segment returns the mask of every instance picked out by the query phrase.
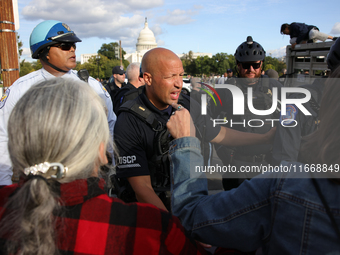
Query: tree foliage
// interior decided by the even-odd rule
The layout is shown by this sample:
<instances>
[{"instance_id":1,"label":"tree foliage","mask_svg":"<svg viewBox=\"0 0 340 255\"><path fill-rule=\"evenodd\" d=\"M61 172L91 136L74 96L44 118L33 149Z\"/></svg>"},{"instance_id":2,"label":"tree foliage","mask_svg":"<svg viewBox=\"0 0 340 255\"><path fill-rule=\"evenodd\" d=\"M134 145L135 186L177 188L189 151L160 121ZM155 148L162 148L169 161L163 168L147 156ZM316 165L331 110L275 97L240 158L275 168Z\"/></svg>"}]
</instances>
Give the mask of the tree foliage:
<instances>
[{"instance_id":1,"label":"tree foliage","mask_svg":"<svg viewBox=\"0 0 340 255\"><path fill-rule=\"evenodd\" d=\"M25 75L31 72L35 71L35 70L30 62L25 62L27 61L23 60L20 63L20 70L19 75L20 77Z\"/></svg>"},{"instance_id":2,"label":"tree foliage","mask_svg":"<svg viewBox=\"0 0 340 255\"><path fill-rule=\"evenodd\" d=\"M19 59L22 55L23 49L22 48L23 44L21 40L20 41L20 37L17 33L17 41L18 45Z\"/></svg>"},{"instance_id":3,"label":"tree foliage","mask_svg":"<svg viewBox=\"0 0 340 255\"><path fill-rule=\"evenodd\" d=\"M95 56L91 57L87 63L82 64L78 64L75 69L78 70L83 69L87 69L90 75L90 76L102 79L108 79L112 74L112 70L114 66L121 66L121 60L115 57L115 48L119 46L117 42L112 42L108 44L104 43L98 51L99 59ZM128 61L123 58L126 53L122 48L122 53L123 57L122 64L125 69L129 65Z\"/></svg>"},{"instance_id":4,"label":"tree foliage","mask_svg":"<svg viewBox=\"0 0 340 255\"><path fill-rule=\"evenodd\" d=\"M87 69L90 75L91 76L97 78L104 79L108 79L112 74L112 70L114 66L120 66L120 60L116 59L110 59L107 57L103 55L99 54L99 59L95 56L91 57L86 63L82 64L78 64L75 69L78 70L83 69ZM125 69L129 64L129 62L125 60L122 61L122 62Z\"/></svg>"},{"instance_id":5,"label":"tree foliage","mask_svg":"<svg viewBox=\"0 0 340 255\"><path fill-rule=\"evenodd\" d=\"M115 55L115 49L118 48L119 48L119 44L116 42L112 42L108 44L106 44L104 43L98 51L97 53L101 55L106 56L109 60L113 60L118 59ZM124 55L127 53L122 49L122 52L123 58L124 60Z\"/></svg>"},{"instance_id":6,"label":"tree foliage","mask_svg":"<svg viewBox=\"0 0 340 255\"><path fill-rule=\"evenodd\" d=\"M282 69L286 69L286 63L282 61L277 58L274 58L270 56L268 56L265 58L264 67L263 69L266 70L271 69L276 70L279 74L281 73L282 75Z\"/></svg>"},{"instance_id":7,"label":"tree foliage","mask_svg":"<svg viewBox=\"0 0 340 255\"><path fill-rule=\"evenodd\" d=\"M40 60L35 61L31 62L27 62L24 60L23 59L20 63L20 71L19 73L20 77L21 77L31 72L38 70L42 68L42 64L41 64Z\"/></svg>"},{"instance_id":8,"label":"tree foliage","mask_svg":"<svg viewBox=\"0 0 340 255\"><path fill-rule=\"evenodd\" d=\"M218 53L214 55L210 58L207 56L194 58L193 55L194 55L192 51L190 51L182 57L182 61L184 69L186 73L195 76L208 75L221 75L227 71L227 69L232 69L234 73L237 73L236 66L236 61L234 55L225 53ZM286 68L286 64L278 59L268 56L265 60L263 68L264 70L273 69L280 73L282 69Z\"/></svg>"}]
</instances>

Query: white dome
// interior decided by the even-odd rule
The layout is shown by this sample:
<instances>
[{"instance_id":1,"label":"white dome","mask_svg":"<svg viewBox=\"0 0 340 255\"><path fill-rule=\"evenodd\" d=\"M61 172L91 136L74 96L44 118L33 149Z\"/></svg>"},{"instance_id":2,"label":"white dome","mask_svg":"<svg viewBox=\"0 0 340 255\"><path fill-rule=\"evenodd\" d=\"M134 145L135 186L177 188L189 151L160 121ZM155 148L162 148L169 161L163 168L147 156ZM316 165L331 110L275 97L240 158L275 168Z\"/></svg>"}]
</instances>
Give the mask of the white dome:
<instances>
[{"instance_id":1,"label":"white dome","mask_svg":"<svg viewBox=\"0 0 340 255\"><path fill-rule=\"evenodd\" d=\"M153 48L157 47L156 39L155 38L154 33L149 29L147 21L147 17L145 20L145 25L143 29L141 31L137 40L136 48L137 52L140 51L149 50Z\"/></svg>"}]
</instances>

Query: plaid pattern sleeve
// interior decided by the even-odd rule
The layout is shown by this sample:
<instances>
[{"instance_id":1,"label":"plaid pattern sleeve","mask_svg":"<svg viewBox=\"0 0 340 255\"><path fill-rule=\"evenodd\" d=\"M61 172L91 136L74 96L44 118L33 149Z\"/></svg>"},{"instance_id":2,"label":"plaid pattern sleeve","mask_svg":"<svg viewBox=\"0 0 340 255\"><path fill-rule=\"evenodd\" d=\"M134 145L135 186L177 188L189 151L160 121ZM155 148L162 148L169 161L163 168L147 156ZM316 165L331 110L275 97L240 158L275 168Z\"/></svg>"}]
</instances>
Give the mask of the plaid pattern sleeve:
<instances>
[{"instance_id":1,"label":"plaid pattern sleeve","mask_svg":"<svg viewBox=\"0 0 340 255\"><path fill-rule=\"evenodd\" d=\"M148 204L135 203L127 204L118 199L108 197L104 190L104 180L96 178L90 178L86 180L78 180L70 183L57 185L56 189L59 194L63 208L62 213L56 215L57 221L57 245L61 254L72 255L131 254L137 255L152 254L205 254L205 250L203 249L187 236L184 229L177 218L166 212ZM0 196L3 195L0 188ZM3 194L7 196L10 194Z\"/></svg>"}]
</instances>

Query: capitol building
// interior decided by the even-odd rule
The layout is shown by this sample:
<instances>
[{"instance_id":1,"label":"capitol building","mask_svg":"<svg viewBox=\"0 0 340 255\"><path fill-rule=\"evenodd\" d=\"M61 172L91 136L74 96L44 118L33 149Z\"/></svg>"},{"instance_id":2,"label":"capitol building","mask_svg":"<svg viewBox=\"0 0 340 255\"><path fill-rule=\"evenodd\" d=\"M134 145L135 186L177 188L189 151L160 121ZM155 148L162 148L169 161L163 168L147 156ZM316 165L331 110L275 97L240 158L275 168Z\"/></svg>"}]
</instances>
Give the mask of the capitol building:
<instances>
[{"instance_id":1,"label":"capitol building","mask_svg":"<svg viewBox=\"0 0 340 255\"><path fill-rule=\"evenodd\" d=\"M141 31L137 40L136 48L136 52L132 53L128 53L124 55L124 59L128 61L129 63L138 62L142 63L142 58L145 53L149 50L157 47L156 39L153 32L152 32L148 26L147 18L145 18L144 28ZM88 62L88 61L91 57L99 55L96 53L93 54L81 54L81 64Z\"/></svg>"},{"instance_id":2,"label":"capitol building","mask_svg":"<svg viewBox=\"0 0 340 255\"><path fill-rule=\"evenodd\" d=\"M148 26L147 18L145 18L144 28L141 31L137 40L136 48L136 52L132 53L125 54L124 58L130 63L137 62L142 62L142 58L145 53L149 50L157 47L156 39L153 32L152 32Z\"/></svg>"},{"instance_id":3,"label":"capitol building","mask_svg":"<svg viewBox=\"0 0 340 255\"><path fill-rule=\"evenodd\" d=\"M148 26L147 18L145 18L144 28L141 31L137 40L136 49L137 50L133 53L128 53L124 55L124 59L126 60L130 63L137 62L141 63L142 61L143 55L149 50L157 47L156 39L154 34L150 28ZM81 64L82 64L88 61L91 57L99 55L96 53L93 54L81 54ZM212 53L205 53L193 52L193 59L195 59L199 56L202 57L207 55L207 56L211 58L212 57ZM180 59L184 58L186 54L177 54L177 55Z\"/></svg>"}]
</instances>

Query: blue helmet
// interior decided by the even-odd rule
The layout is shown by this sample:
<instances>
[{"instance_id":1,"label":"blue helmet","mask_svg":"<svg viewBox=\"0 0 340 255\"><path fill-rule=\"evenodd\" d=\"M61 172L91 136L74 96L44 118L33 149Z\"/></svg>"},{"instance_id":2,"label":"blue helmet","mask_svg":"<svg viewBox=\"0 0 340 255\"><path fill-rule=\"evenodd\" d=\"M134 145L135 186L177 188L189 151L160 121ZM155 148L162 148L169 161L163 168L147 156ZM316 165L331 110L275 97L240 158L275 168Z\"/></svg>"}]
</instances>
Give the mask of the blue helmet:
<instances>
[{"instance_id":1,"label":"blue helmet","mask_svg":"<svg viewBox=\"0 0 340 255\"><path fill-rule=\"evenodd\" d=\"M68 25L59 21L52 20L48 20L40 23L34 28L30 36L30 47L33 60L34 59L39 59L39 53L45 48L51 45L56 44L60 42L82 42L69 27Z\"/></svg>"}]
</instances>

